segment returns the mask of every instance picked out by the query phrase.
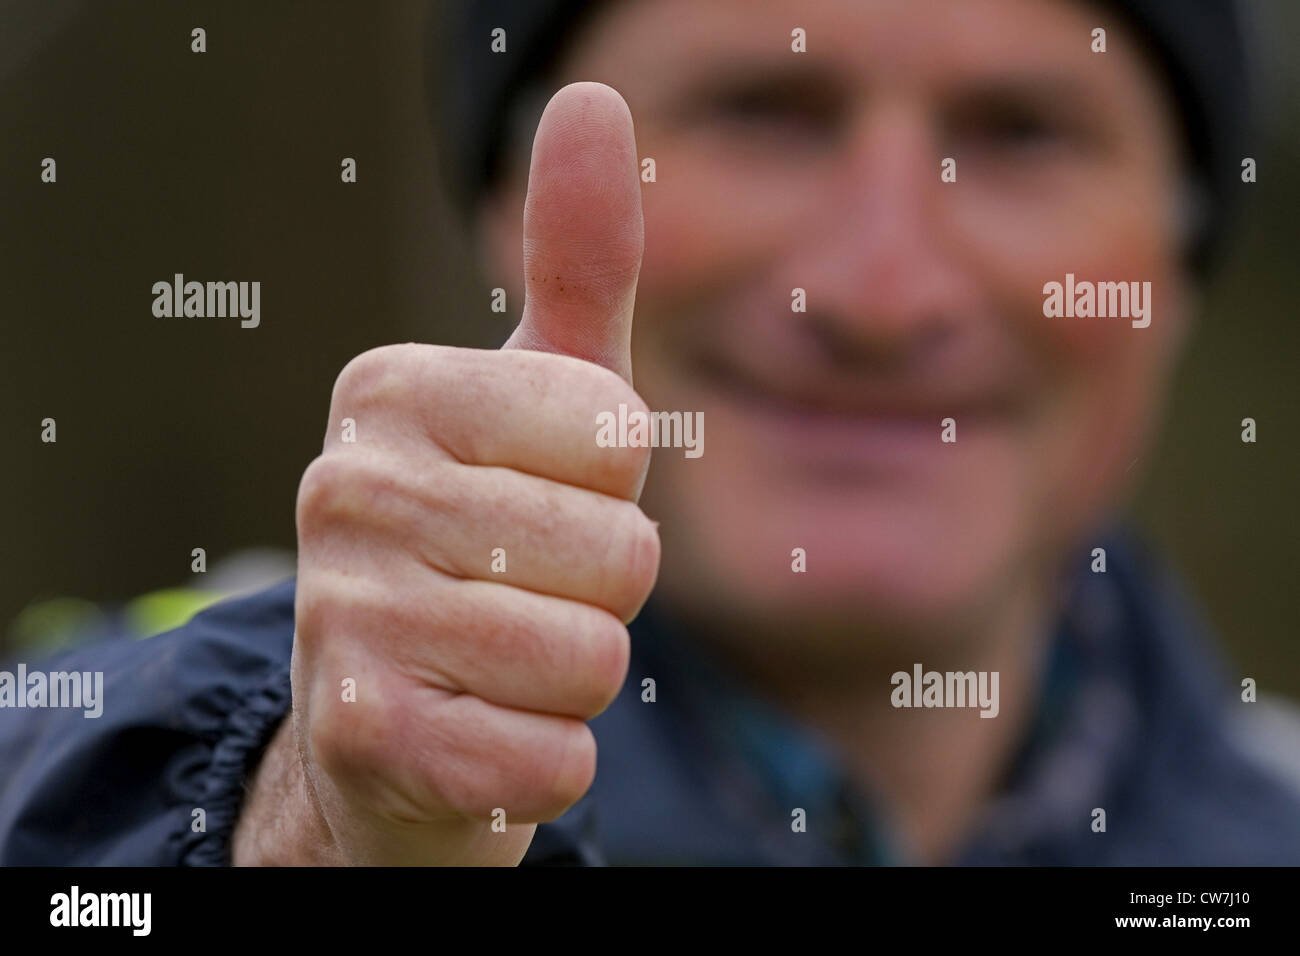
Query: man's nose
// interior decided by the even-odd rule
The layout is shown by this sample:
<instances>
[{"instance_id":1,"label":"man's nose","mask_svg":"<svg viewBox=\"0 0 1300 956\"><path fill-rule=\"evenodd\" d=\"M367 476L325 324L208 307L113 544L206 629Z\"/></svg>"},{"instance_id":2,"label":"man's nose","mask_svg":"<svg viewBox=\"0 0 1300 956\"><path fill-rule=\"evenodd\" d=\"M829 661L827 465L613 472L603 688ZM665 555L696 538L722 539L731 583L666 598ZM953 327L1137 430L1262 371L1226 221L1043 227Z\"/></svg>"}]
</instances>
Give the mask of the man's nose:
<instances>
[{"instance_id":1,"label":"man's nose","mask_svg":"<svg viewBox=\"0 0 1300 956\"><path fill-rule=\"evenodd\" d=\"M809 315L836 326L832 334L859 349L889 352L943 332L960 315L963 303L970 304L970 281L961 268L962 249L953 232L945 228L945 190L959 189L959 183L942 183L940 159L934 138L922 117L905 106L877 106L853 126L838 161L826 176L820 204L807 226L806 241L800 243L791 272L805 277Z\"/></svg>"}]
</instances>

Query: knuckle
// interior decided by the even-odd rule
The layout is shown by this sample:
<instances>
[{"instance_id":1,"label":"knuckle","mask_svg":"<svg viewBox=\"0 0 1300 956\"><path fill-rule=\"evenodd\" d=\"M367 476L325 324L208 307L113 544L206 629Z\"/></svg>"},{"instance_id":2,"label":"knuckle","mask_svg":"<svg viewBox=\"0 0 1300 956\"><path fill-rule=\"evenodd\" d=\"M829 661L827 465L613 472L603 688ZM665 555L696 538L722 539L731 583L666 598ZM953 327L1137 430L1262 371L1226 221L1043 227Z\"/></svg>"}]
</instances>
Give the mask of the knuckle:
<instances>
[{"instance_id":1,"label":"knuckle","mask_svg":"<svg viewBox=\"0 0 1300 956\"><path fill-rule=\"evenodd\" d=\"M596 772L597 745L590 728L581 720L571 719L563 721L555 735L553 746L548 754L550 771L543 779L549 779L549 785L540 796L541 809L540 820L547 821L555 819L580 800L590 787Z\"/></svg>"},{"instance_id":2,"label":"knuckle","mask_svg":"<svg viewBox=\"0 0 1300 956\"><path fill-rule=\"evenodd\" d=\"M427 358L426 348L414 343L376 347L359 354L347 363L337 378L333 389L332 404L336 408L384 403L403 393L417 377L417 366Z\"/></svg>"},{"instance_id":3,"label":"knuckle","mask_svg":"<svg viewBox=\"0 0 1300 956\"><path fill-rule=\"evenodd\" d=\"M382 615L385 609L380 597L367 593L371 590L359 579L334 571L313 568L301 576L295 599L295 629L304 648L314 652L320 647L331 643L330 638L337 634L367 633L377 630L376 623L382 626L382 617L376 622L376 613Z\"/></svg>"},{"instance_id":4,"label":"knuckle","mask_svg":"<svg viewBox=\"0 0 1300 956\"><path fill-rule=\"evenodd\" d=\"M660 541L656 524L648 518L634 502L621 503L620 508L625 516L621 521L619 529L610 535L610 552L604 565L611 576L607 582L613 610L625 622L633 617L648 596L656 580L660 561Z\"/></svg>"},{"instance_id":5,"label":"knuckle","mask_svg":"<svg viewBox=\"0 0 1300 956\"><path fill-rule=\"evenodd\" d=\"M318 574L300 572L295 590L294 607L295 654L301 654L302 650L314 648L328 632L328 626L332 616L328 609L328 584L321 580Z\"/></svg>"},{"instance_id":6,"label":"knuckle","mask_svg":"<svg viewBox=\"0 0 1300 956\"><path fill-rule=\"evenodd\" d=\"M310 463L300 482L296 512L300 540L336 524L357 523L366 527L395 529L407 526L410 520L413 489L403 476L402 457L370 453L356 456L327 452ZM438 496L434 491L425 496L430 503L436 503Z\"/></svg>"},{"instance_id":7,"label":"knuckle","mask_svg":"<svg viewBox=\"0 0 1300 956\"><path fill-rule=\"evenodd\" d=\"M502 745L493 711L483 712L483 703L475 701L473 717L465 713L465 697L447 697L440 705L407 715L420 724L409 742L394 756L407 766L411 789L421 793L424 805L441 807L441 813L476 819L490 818L493 809L519 790L512 777L522 772L518 763L511 759L511 747Z\"/></svg>"},{"instance_id":8,"label":"knuckle","mask_svg":"<svg viewBox=\"0 0 1300 956\"><path fill-rule=\"evenodd\" d=\"M606 709L618 695L626 678L630 657L630 637L626 626L613 614L595 609L597 618L588 632L586 673L584 719L591 719Z\"/></svg>"},{"instance_id":9,"label":"knuckle","mask_svg":"<svg viewBox=\"0 0 1300 956\"><path fill-rule=\"evenodd\" d=\"M314 570L304 579L310 584L295 601L294 695L303 702L306 718L305 740L313 762L337 779L358 779L381 774L403 729L390 702L402 699L400 685L388 668L384 620L375 589L343 574Z\"/></svg>"},{"instance_id":10,"label":"knuckle","mask_svg":"<svg viewBox=\"0 0 1300 956\"><path fill-rule=\"evenodd\" d=\"M628 493L636 489L649 463L652 449L647 445L628 445L601 447L598 461L610 485ZM590 364L597 409L617 415L620 404L626 406L629 420L636 416L650 416L649 406L634 389L615 372Z\"/></svg>"},{"instance_id":11,"label":"knuckle","mask_svg":"<svg viewBox=\"0 0 1300 956\"><path fill-rule=\"evenodd\" d=\"M305 470L299 485L296 507L296 519L300 537L307 531L318 529L332 522L345 508L349 496L347 490L349 483L355 480L354 470L336 456L325 454L314 459Z\"/></svg>"},{"instance_id":12,"label":"knuckle","mask_svg":"<svg viewBox=\"0 0 1300 956\"><path fill-rule=\"evenodd\" d=\"M537 715L546 726L527 734L527 741L514 741L502 736L506 725L494 726L491 716L467 723L463 712L430 721L421 730L414 788L427 796L427 803L440 808L439 814L482 820L489 819L497 806L523 813L532 821L556 818L584 795L594 779L596 760L595 740L586 724L577 718L554 715Z\"/></svg>"},{"instance_id":13,"label":"knuckle","mask_svg":"<svg viewBox=\"0 0 1300 956\"><path fill-rule=\"evenodd\" d=\"M377 699L340 704L336 693L323 701L309 724L308 738L312 761L357 806L364 807L370 814L398 824L424 824L438 815L439 801L411 775L411 738L400 708L405 706L400 697L392 703ZM371 686L367 697L382 698L380 691Z\"/></svg>"},{"instance_id":14,"label":"knuckle","mask_svg":"<svg viewBox=\"0 0 1300 956\"><path fill-rule=\"evenodd\" d=\"M327 684L319 699L313 701L306 731L306 743L311 762L332 779L341 784L371 778L382 766L386 729L375 710L361 702L344 704Z\"/></svg>"},{"instance_id":15,"label":"knuckle","mask_svg":"<svg viewBox=\"0 0 1300 956\"><path fill-rule=\"evenodd\" d=\"M610 463L612 475L619 488L623 489L630 495L639 485L642 476L648 468L652 452L651 447L637 446L629 446L622 448L611 449Z\"/></svg>"}]
</instances>

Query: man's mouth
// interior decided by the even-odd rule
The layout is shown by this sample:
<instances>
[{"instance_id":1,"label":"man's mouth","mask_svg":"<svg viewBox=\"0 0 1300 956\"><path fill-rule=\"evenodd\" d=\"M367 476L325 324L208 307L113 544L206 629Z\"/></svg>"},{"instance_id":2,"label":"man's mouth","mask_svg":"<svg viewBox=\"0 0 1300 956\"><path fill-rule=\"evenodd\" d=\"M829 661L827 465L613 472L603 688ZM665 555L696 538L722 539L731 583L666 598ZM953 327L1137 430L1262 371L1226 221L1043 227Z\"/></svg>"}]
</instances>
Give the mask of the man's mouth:
<instances>
[{"instance_id":1,"label":"man's mouth","mask_svg":"<svg viewBox=\"0 0 1300 956\"><path fill-rule=\"evenodd\" d=\"M961 443L1001 433L1016 415L1017 405L1005 390L973 389L933 392L907 385L884 389L873 383L866 386L826 378L826 382L758 375L726 361L707 361L698 367L698 379L719 402L712 414L721 416L713 432L721 439L718 427L731 432L736 439L760 443L786 463L836 480L859 481L867 473L887 474L912 473L919 465L941 467Z\"/></svg>"},{"instance_id":2,"label":"man's mouth","mask_svg":"<svg viewBox=\"0 0 1300 956\"><path fill-rule=\"evenodd\" d=\"M931 429L937 436L941 421L949 417L957 422L986 424L1010 418L1017 406L1012 396L1001 388L970 388L936 393L912 386L863 386L858 384L760 375L723 360L704 360L699 365L700 378L713 390L760 413L843 424L913 426Z\"/></svg>"}]
</instances>

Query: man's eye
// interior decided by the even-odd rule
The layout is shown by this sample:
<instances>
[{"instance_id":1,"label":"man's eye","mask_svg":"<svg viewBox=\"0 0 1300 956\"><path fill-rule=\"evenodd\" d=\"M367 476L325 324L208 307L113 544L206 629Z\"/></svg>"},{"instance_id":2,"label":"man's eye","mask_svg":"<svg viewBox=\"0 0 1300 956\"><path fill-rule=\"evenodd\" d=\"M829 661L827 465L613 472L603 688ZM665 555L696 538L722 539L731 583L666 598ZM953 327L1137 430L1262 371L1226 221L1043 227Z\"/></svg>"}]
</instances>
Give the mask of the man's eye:
<instances>
[{"instance_id":1,"label":"man's eye","mask_svg":"<svg viewBox=\"0 0 1300 956\"><path fill-rule=\"evenodd\" d=\"M989 124L984 131L990 140L1011 145L1034 145L1059 141L1061 132L1059 128L1039 117L1025 115L1005 117Z\"/></svg>"},{"instance_id":2,"label":"man's eye","mask_svg":"<svg viewBox=\"0 0 1300 956\"><path fill-rule=\"evenodd\" d=\"M789 103L780 103L772 97L758 93L746 92L721 97L714 103L714 111L722 115L745 118L754 117L767 117L791 112Z\"/></svg>"},{"instance_id":3,"label":"man's eye","mask_svg":"<svg viewBox=\"0 0 1300 956\"><path fill-rule=\"evenodd\" d=\"M999 151L1022 151L1050 149L1066 144L1070 137L1068 130L1055 120L1038 112L1006 109L965 116L952 132L957 140L964 146Z\"/></svg>"},{"instance_id":4,"label":"man's eye","mask_svg":"<svg viewBox=\"0 0 1300 956\"><path fill-rule=\"evenodd\" d=\"M742 131L759 135L770 134L812 136L824 136L834 132L834 116L825 106L793 96L758 92L741 92L716 98L707 111L709 121Z\"/></svg>"}]
</instances>

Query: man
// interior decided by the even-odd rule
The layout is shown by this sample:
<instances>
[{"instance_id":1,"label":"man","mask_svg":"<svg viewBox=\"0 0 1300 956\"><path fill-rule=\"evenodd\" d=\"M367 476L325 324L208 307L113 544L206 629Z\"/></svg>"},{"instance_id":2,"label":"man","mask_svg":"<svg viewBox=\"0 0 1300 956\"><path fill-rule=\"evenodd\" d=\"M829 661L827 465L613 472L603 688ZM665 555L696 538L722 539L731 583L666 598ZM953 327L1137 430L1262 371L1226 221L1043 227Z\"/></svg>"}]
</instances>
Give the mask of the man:
<instances>
[{"instance_id":1,"label":"man","mask_svg":"<svg viewBox=\"0 0 1300 956\"><path fill-rule=\"evenodd\" d=\"M186 627L143 643L81 652L75 666L105 672L103 723L76 722L50 711L5 716L6 766L15 768L0 808L0 853L6 862L291 863L1300 863L1294 738L1267 734L1217 670L1187 602L1119 521L1181 344L1216 222L1238 88L1235 22L1228 3L840 0L796 4L625 0L479 7L460 44L506 60L459 89L460 196L472 204L485 263L525 305L519 327L499 353L404 344L362 354L334 386L323 454L306 469L298 498L297 580L201 614ZM626 427L648 411L681 413L676 445L650 452ZM500 121L505 108L529 128L530 79L550 96L529 150ZM1107 309L1053 309L1049 285L1110 290Z\"/></svg>"}]
</instances>

